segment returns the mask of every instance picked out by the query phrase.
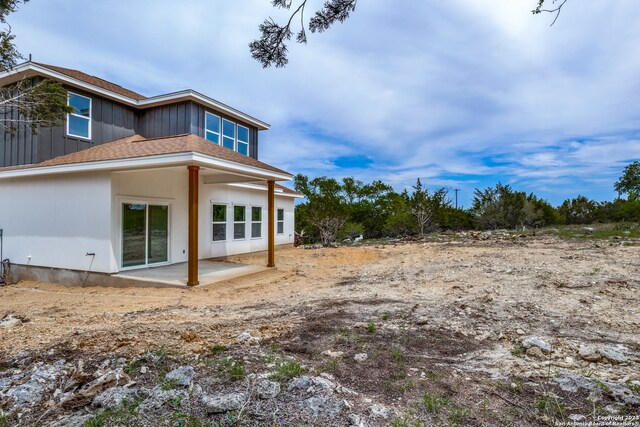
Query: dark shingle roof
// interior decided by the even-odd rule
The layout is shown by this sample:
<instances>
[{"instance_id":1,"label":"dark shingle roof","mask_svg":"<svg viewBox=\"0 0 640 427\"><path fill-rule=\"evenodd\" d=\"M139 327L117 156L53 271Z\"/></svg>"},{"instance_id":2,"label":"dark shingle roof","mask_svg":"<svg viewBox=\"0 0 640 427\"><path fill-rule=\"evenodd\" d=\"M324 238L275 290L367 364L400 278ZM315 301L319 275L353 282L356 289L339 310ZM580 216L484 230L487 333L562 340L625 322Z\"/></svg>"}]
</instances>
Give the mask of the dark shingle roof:
<instances>
[{"instance_id":1,"label":"dark shingle roof","mask_svg":"<svg viewBox=\"0 0 640 427\"><path fill-rule=\"evenodd\" d=\"M166 137L148 139L138 134L66 155L61 156L39 163L19 168L24 169L54 166L78 164L103 161L131 159L167 154L188 153L192 152L270 171L283 174L291 174L287 172L252 158L220 146L193 134L188 134ZM12 167L0 169L0 172L17 169Z\"/></svg>"},{"instance_id":2,"label":"dark shingle roof","mask_svg":"<svg viewBox=\"0 0 640 427\"><path fill-rule=\"evenodd\" d=\"M137 100L142 100L148 98L135 92L95 76L90 75L77 70L71 69L40 63L34 62L34 64L41 66L81 81L117 94Z\"/></svg>"}]
</instances>

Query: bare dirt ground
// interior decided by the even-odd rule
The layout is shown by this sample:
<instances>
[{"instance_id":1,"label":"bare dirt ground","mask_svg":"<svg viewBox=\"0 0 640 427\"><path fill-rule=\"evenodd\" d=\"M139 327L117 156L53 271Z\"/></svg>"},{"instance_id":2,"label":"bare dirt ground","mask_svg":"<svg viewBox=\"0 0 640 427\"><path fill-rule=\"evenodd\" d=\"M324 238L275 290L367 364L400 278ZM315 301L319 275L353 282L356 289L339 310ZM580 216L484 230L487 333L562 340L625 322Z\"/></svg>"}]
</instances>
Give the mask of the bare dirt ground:
<instances>
[{"instance_id":1,"label":"bare dirt ground","mask_svg":"<svg viewBox=\"0 0 640 427\"><path fill-rule=\"evenodd\" d=\"M167 359L150 370L156 379L173 367L186 364L202 367L203 388L241 390L252 376L279 369L283 393L277 411L264 402L229 414L207 414L196 406L173 407L161 418L115 420L106 416L100 424L87 408L56 408L56 397L18 417L5 400L6 425L31 425L37 417L46 421L80 410L96 425L288 425L552 425L616 415L640 426L640 363L640 257L637 242L597 240L563 240L553 236L494 235L482 240L468 235L443 237L428 242L394 243L325 249L288 248L277 252L278 270L197 289L142 289L74 288L53 284L26 282L0 288L0 320L10 315L23 321L18 327L0 328L0 359L5 372L27 371L33 364L45 364L63 358L67 364L98 365L105 357L125 363L132 381L145 385L152 380L131 367L136 355L160 353ZM303 374L329 380L341 406L306 411L298 403L311 395L295 395L290 380ZM242 373L221 369L224 360L235 360L244 367ZM263 263L262 257L238 256L234 260L246 263ZM221 372L219 382L209 383L203 378ZM175 421L178 409L192 424ZM283 372L284 360L296 372ZM42 418L44 409L56 409Z\"/></svg>"}]
</instances>

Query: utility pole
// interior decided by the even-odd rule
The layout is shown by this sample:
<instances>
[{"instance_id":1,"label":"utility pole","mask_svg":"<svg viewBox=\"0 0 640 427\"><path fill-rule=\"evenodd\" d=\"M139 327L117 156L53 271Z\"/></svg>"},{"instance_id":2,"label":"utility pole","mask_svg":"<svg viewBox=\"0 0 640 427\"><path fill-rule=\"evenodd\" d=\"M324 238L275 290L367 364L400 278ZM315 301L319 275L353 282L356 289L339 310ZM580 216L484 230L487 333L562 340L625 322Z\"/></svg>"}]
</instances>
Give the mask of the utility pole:
<instances>
[{"instance_id":1,"label":"utility pole","mask_svg":"<svg viewBox=\"0 0 640 427\"><path fill-rule=\"evenodd\" d=\"M455 193L455 206L457 210L458 208L458 191L459 193L460 189L454 189Z\"/></svg>"}]
</instances>

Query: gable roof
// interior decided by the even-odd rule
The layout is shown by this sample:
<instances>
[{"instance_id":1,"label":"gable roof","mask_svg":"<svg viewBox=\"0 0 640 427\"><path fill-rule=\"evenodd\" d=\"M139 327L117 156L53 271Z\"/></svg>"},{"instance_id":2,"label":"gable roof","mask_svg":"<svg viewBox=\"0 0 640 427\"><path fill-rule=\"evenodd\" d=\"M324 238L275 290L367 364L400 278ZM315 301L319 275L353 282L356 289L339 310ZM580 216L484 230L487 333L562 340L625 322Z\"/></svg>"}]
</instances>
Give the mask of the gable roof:
<instances>
[{"instance_id":1,"label":"gable roof","mask_svg":"<svg viewBox=\"0 0 640 427\"><path fill-rule=\"evenodd\" d=\"M76 70L33 62L26 62L16 66L10 70L0 73L0 85L10 84L25 78L36 76L44 76L84 90L119 102L137 109L151 108L180 102L191 101L209 108L251 125L260 130L266 130L270 128L269 124L250 115L196 91L189 89L161 95L146 97L133 91L102 79Z\"/></svg>"},{"instance_id":2,"label":"gable roof","mask_svg":"<svg viewBox=\"0 0 640 427\"><path fill-rule=\"evenodd\" d=\"M147 99L147 97L128 89L122 87L118 85L95 76L90 75L80 71L36 62L33 63L49 69L94 86L107 90L111 92L137 100Z\"/></svg>"}]
</instances>

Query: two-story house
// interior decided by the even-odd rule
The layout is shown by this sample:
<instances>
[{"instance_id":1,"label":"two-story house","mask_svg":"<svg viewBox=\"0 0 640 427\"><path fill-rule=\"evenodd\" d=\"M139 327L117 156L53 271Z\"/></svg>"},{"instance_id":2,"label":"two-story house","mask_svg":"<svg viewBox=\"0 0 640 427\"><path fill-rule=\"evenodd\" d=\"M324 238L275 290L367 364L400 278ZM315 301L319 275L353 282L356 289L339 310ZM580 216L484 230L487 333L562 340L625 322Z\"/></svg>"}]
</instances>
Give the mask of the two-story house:
<instances>
[{"instance_id":1,"label":"two-story house","mask_svg":"<svg viewBox=\"0 0 640 427\"><path fill-rule=\"evenodd\" d=\"M62 126L41 128L34 134L27 128L4 133L0 140L0 227L3 231L4 256L23 271L37 270L41 276L51 269L99 274L113 274L127 270L178 263L188 263L188 285L198 284L198 260L257 251L268 251L267 265L274 266L274 245L294 243L294 200L299 194L277 184L292 179L291 174L258 160L259 133L270 128L268 124L245 113L192 90L148 97L79 71L28 61L0 75L0 87L26 78L58 80L68 91L68 104L74 107ZM5 111L5 117L16 117L17 111Z\"/></svg>"}]
</instances>

